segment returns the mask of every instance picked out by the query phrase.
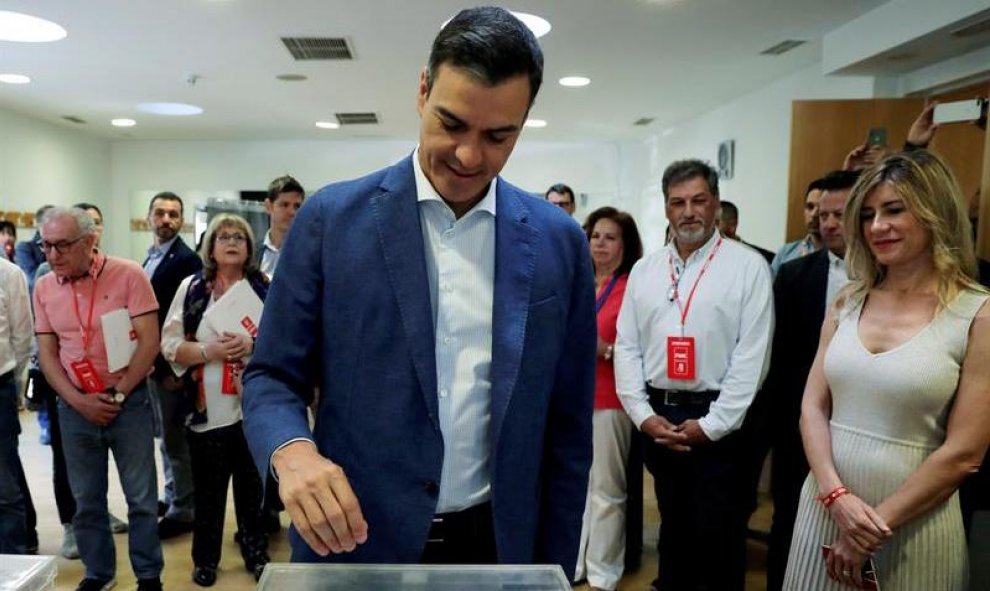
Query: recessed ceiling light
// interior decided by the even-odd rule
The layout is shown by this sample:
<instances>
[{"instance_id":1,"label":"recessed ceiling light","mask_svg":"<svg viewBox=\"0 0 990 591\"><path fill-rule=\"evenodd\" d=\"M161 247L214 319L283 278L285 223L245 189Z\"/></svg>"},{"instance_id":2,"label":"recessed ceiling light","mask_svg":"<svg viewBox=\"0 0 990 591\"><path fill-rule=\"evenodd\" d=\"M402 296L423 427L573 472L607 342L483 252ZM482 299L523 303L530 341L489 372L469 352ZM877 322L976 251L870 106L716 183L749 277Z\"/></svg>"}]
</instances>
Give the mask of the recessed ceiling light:
<instances>
[{"instance_id":1,"label":"recessed ceiling light","mask_svg":"<svg viewBox=\"0 0 990 591\"><path fill-rule=\"evenodd\" d=\"M136 125L136 121L132 119L126 118L118 118L111 120L111 125L118 127L132 127Z\"/></svg>"},{"instance_id":2,"label":"recessed ceiling light","mask_svg":"<svg viewBox=\"0 0 990 591\"><path fill-rule=\"evenodd\" d=\"M316 127L323 129L338 129L340 126L340 124L336 122L326 121L317 121L315 124Z\"/></svg>"},{"instance_id":3,"label":"recessed ceiling light","mask_svg":"<svg viewBox=\"0 0 990 591\"><path fill-rule=\"evenodd\" d=\"M590 78L582 76L567 76L559 79L559 84L566 87L581 87L589 85L591 81Z\"/></svg>"},{"instance_id":4,"label":"recessed ceiling light","mask_svg":"<svg viewBox=\"0 0 990 591\"><path fill-rule=\"evenodd\" d=\"M11 84L26 84L32 81L29 76L18 74L12 74L8 73L6 74L0 74L0 82Z\"/></svg>"},{"instance_id":5,"label":"recessed ceiling light","mask_svg":"<svg viewBox=\"0 0 990 591\"><path fill-rule=\"evenodd\" d=\"M546 19L532 14L513 11L510 11L513 15L529 28L537 39L545 35L551 30L552 26ZM440 28L443 29L450 21L453 17L444 21Z\"/></svg>"},{"instance_id":6,"label":"recessed ceiling light","mask_svg":"<svg viewBox=\"0 0 990 591\"><path fill-rule=\"evenodd\" d=\"M533 118L525 120L524 127L537 128L543 128L547 126L547 121L540 119L531 119Z\"/></svg>"},{"instance_id":7,"label":"recessed ceiling light","mask_svg":"<svg viewBox=\"0 0 990 591\"><path fill-rule=\"evenodd\" d=\"M60 40L67 36L66 30L56 23L26 14L7 11L0 11L0 41L23 42L48 42Z\"/></svg>"},{"instance_id":8,"label":"recessed ceiling light","mask_svg":"<svg viewBox=\"0 0 990 591\"><path fill-rule=\"evenodd\" d=\"M307 80L307 76L299 74L282 74L276 76L277 79L283 81L303 81Z\"/></svg>"},{"instance_id":9,"label":"recessed ceiling light","mask_svg":"<svg viewBox=\"0 0 990 591\"><path fill-rule=\"evenodd\" d=\"M173 116L183 116L198 115L203 113L203 109L198 106L180 103L170 103L164 102L162 103L141 103L136 107L141 111L158 115Z\"/></svg>"}]
</instances>

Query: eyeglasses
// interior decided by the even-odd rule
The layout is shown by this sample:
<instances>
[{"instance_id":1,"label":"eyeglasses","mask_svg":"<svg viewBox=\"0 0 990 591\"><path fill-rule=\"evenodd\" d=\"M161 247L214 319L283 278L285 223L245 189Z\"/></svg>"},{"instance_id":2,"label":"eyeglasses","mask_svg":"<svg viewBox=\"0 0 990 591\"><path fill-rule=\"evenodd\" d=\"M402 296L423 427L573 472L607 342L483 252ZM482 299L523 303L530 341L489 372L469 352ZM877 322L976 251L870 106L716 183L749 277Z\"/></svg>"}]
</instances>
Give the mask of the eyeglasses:
<instances>
[{"instance_id":1,"label":"eyeglasses","mask_svg":"<svg viewBox=\"0 0 990 591\"><path fill-rule=\"evenodd\" d=\"M47 254L53 249L59 254L65 254L77 243L87 236L85 234L70 241L62 241L54 243L42 240L40 246L43 252Z\"/></svg>"},{"instance_id":2,"label":"eyeglasses","mask_svg":"<svg viewBox=\"0 0 990 591\"><path fill-rule=\"evenodd\" d=\"M246 241L246 236L240 233L226 234L228 233L223 233L216 236L216 241L223 243L241 243Z\"/></svg>"}]
</instances>

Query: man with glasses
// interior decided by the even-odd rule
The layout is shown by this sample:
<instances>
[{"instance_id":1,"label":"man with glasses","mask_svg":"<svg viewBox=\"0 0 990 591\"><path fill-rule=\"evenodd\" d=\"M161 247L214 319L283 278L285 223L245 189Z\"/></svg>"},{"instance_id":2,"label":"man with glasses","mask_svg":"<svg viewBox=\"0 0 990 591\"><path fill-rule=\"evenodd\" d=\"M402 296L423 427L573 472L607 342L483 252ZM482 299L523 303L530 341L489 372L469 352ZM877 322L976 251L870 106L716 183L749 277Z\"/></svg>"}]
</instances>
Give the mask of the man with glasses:
<instances>
[{"instance_id":1,"label":"man with glasses","mask_svg":"<svg viewBox=\"0 0 990 591\"><path fill-rule=\"evenodd\" d=\"M175 412L182 385L181 380L175 376L168 362L160 355L155 360L154 371L147 381L156 414L156 435L161 437L160 449L164 479L164 498L158 503L158 514L163 517L157 526L160 539L169 539L192 531L194 515L194 489L189 451L183 427L175 421ZM154 241L143 264L144 271L149 278L159 305L158 316L159 331L164 324L169 307L182 280L202 269L201 259L179 236L184 220L184 203L176 193L160 192L149 201L147 219Z\"/></svg>"},{"instance_id":2,"label":"man with glasses","mask_svg":"<svg viewBox=\"0 0 990 591\"><path fill-rule=\"evenodd\" d=\"M113 452L130 517L129 553L140 591L161 591L159 578L163 565L161 548L157 537L156 484L152 436L153 416L145 379L159 350L159 331L154 313L159 309L150 282L140 266L130 261L106 256L95 248L96 234L93 219L81 209L54 207L41 220L41 245L53 272L37 280L34 298L40 366L47 380L59 396L59 415L70 484L77 506L73 523L86 575L76 591L99 591L114 587L116 562L107 509L107 453ZM122 368L111 368L107 343L132 341L133 351Z\"/></svg>"},{"instance_id":3,"label":"man with glasses","mask_svg":"<svg viewBox=\"0 0 990 591\"><path fill-rule=\"evenodd\" d=\"M559 207L573 217L576 207L574 192L570 187L562 183L558 183L551 186L545 194L545 198L551 203Z\"/></svg>"}]
</instances>

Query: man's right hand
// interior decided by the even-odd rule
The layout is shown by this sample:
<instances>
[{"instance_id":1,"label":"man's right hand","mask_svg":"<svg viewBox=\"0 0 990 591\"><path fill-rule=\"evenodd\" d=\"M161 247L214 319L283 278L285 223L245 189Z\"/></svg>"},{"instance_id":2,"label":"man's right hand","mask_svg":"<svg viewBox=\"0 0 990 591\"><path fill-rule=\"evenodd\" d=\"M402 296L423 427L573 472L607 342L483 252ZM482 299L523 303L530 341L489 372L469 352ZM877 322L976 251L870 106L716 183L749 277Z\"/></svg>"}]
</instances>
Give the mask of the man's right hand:
<instances>
[{"instance_id":1,"label":"man's right hand","mask_svg":"<svg viewBox=\"0 0 990 591\"><path fill-rule=\"evenodd\" d=\"M81 393L72 401L71 406L89 422L101 427L107 426L114 420L121 410L120 406L114 403L109 395L104 393L86 394Z\"/></svg>"},{"instance_id":2,"label":"man's right hand","mask_svg":"<svg viewBox=\"0 0 990 591\"><path fill-rule=\"evenodd\" d=\"M353 551L357 545L367 541L368 526L362 514L359 504L341 467L320 455L312 442L299 441L288 444L274 453L272 463L279 482L279 494L299 534L318 555L325 556L332 552L337 553Z\"/></svg>"},{"instance_id":3,"label":"man's right hand","mask_svg":"<svg viewBox=\"0 0 990 591\"><path fill-rule=\"evenodd\" d=\"M654 442L665 446L675 451L690 451L690 447L684 444L688 437L666 419L658 415L653 415L645 420L640 427L642 431L652 438Z\"/></svg>"}]
</instances>

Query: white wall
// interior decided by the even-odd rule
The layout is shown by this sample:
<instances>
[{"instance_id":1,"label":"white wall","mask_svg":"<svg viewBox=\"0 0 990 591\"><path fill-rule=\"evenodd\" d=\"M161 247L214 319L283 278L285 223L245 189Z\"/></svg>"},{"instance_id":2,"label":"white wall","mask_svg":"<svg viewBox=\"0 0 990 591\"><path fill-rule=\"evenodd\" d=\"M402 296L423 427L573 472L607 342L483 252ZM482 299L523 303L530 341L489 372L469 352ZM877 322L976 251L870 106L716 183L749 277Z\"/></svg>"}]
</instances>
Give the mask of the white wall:
<instances>
[{"instance_id":1,"label":"white wall","mask_svg":"<svg viewBox=\"0 0 990 591\"><path fill-rule=\"evenodd\" d=\"M644 183L639 191L630 190L629 194L634 200L639 193L639 203L628 207L637 214L647 252L662 245L662 232L666 225L660 193L660 181L664 168L674 160L685 158L701 158L716 164L718 143L727 140L735 140L735 176L730 180L724 180L719 184L722 198L732 201L740 208L740 234L748 241L774 250L782 244L785 236L792 101L806 99L851 99L874 98L874 81L873 77L823 77L820 63L736 99L695 119L682 123L643 142L642 147L646 154L643 164L647 168L639 173Z\"/></svg>"},{"instance_id":2,"label":"white wall","mask_svg":"<svg viewBox=\"0 0 990 591\"><path fill-rule=\"evenodd\" d=\"M110 146L108 141L57 125L20 115L10 111L0 110L0 211L34 211L43 204L68 205L82 201L94 203L106 211L110 203ZM20 230L18 238L23 240L29 236L29 230Z\"/></svg>"}]
</instances>

